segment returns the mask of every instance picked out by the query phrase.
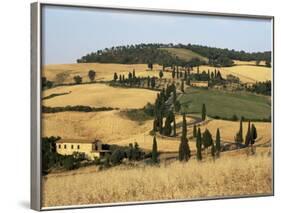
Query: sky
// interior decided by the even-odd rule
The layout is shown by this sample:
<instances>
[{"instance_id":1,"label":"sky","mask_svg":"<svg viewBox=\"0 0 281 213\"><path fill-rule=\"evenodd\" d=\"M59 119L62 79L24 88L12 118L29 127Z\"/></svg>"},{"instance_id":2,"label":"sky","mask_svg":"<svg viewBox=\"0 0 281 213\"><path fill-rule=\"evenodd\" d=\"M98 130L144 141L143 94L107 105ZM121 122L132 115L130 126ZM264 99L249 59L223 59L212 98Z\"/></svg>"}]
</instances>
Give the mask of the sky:
<instances>
[{"instance_id":1,"label":"sky","mask_svg":"<svg viewBox=\"0 0 281 213\"><path fill-rule=\"evenodd\" d=\"M100 49L109 48L113 46L144 43L174 43L207 45L207 46L240 50L248 52L267 51L271 50L272 35L271 20L250 18L209 16L199 15L174 14L147 12L104 10L98 9L56 6L44 5L42 13L42 44L43 64L57 64L76 63L76 60L89 53L94 52Z\"/></svg>"}]
</instances>

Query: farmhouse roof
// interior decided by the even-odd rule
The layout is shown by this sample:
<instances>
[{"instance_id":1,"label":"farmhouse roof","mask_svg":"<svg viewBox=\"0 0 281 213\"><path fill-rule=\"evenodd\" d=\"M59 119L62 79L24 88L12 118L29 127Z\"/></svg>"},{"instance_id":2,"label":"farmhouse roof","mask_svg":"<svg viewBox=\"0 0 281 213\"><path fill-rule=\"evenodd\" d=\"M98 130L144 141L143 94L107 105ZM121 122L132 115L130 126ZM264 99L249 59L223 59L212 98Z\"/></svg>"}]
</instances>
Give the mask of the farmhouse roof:
<instances>
[{"instance_id":1,"label":"farmhouse roof","mask_svg":"<svg viewBox=\"0 0 281 213\"><path fill-rule=\"evenodd\" d=\"M83 139L61 139L56 142L57 143L87 143L85 144L89 143L91 144L100 142L99 140L95 140Z\"/></svg>"}]
</instances>

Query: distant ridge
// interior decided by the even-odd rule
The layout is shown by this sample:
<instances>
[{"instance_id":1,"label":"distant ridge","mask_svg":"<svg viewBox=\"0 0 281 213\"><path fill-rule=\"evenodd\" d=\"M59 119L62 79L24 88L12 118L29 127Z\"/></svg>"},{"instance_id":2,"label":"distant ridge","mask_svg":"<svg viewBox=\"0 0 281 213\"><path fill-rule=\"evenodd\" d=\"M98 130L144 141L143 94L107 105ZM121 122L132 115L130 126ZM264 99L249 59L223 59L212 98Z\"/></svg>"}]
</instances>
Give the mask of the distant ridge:
<instances>
[{"instance_id":1,"label":"distant ridge","mask_svg":"<svg viewBox=\"0 0 281 213\"><path fill-rule=\"evenodd\" d=\"M188 45L180 44L165 44L152 43L148 44L142 44L119 46L108 48L87 54L79 59L77 59L77 63L109 63L132 64L154 63L166 66L176 65L185 66L196 66L206 64L217 66L230 66L234 65L232 60L251 61L271 61L271 51L248 53L244 51L240 51L218 48L199 45L186 44Z\"/></svg>"}]
</instances>

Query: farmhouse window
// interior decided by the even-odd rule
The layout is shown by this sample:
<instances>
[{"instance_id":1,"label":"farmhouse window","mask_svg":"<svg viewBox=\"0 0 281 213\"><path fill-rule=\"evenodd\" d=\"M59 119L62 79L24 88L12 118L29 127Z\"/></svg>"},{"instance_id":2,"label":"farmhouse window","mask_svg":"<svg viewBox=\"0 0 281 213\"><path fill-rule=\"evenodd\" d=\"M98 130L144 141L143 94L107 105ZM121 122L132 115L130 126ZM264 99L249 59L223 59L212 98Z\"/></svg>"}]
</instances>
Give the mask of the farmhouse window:
<instances>
[{"instance_id":1,"label":"farmhouse window","mask_svg":"<svg viewBox=\"0 0 281 213\"><path fill-rule=\"evenodd\" d=\"M71 145L71 149L75 148L73 147L75 146Z\"/></svg>"},{"instance_id":2,"label":"farmhouse window","mask_svg":"<svg viewBox=\"0 0 281 213\"><path fill-rule=\"evenodd\" d=\"M59 143L58 148L61 149L61 145Z\"/></svg>"},{"instance_id":3,"label":"farmhouse window","mask_svg":"<svg viewBox=\"0 0 281 213\"><path fill-rule=\"evenodd\" d=\"M65 150L67 147L65 143L64 148Z\"/></svg>"},{"instance_id":4,"label":"farmhouse window","mask_svg":"<svg viewBox=\"0 0 281 213\"><path fill-rule=\"evenodd\" d=\"M77 149L80 149L80 145L77 145Z\"/></svg>"}]
</instances>

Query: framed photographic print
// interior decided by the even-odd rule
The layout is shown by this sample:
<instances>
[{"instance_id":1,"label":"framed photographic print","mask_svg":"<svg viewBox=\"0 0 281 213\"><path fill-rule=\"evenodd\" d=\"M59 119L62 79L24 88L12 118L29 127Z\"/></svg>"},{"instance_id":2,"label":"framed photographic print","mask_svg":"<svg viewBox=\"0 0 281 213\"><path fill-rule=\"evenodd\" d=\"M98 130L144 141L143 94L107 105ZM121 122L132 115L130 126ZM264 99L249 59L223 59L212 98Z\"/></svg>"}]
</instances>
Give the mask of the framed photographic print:
<instances>
[{"instance_id":1,"label":"framed photographic print","mask_svg":"<svg viewBox=\"0 0 281 213\"><path fill-rule=\"evenodd\" d=\"M31 72L32 78L31 93L32 99L31 136L31 207L36 210L139 204L264 196L274 196L274 142L273 138L274 116L274 18L270 16L250 15L135 8L107 7L36 2L31 5Z\"/></svg>"}]
</instances>

